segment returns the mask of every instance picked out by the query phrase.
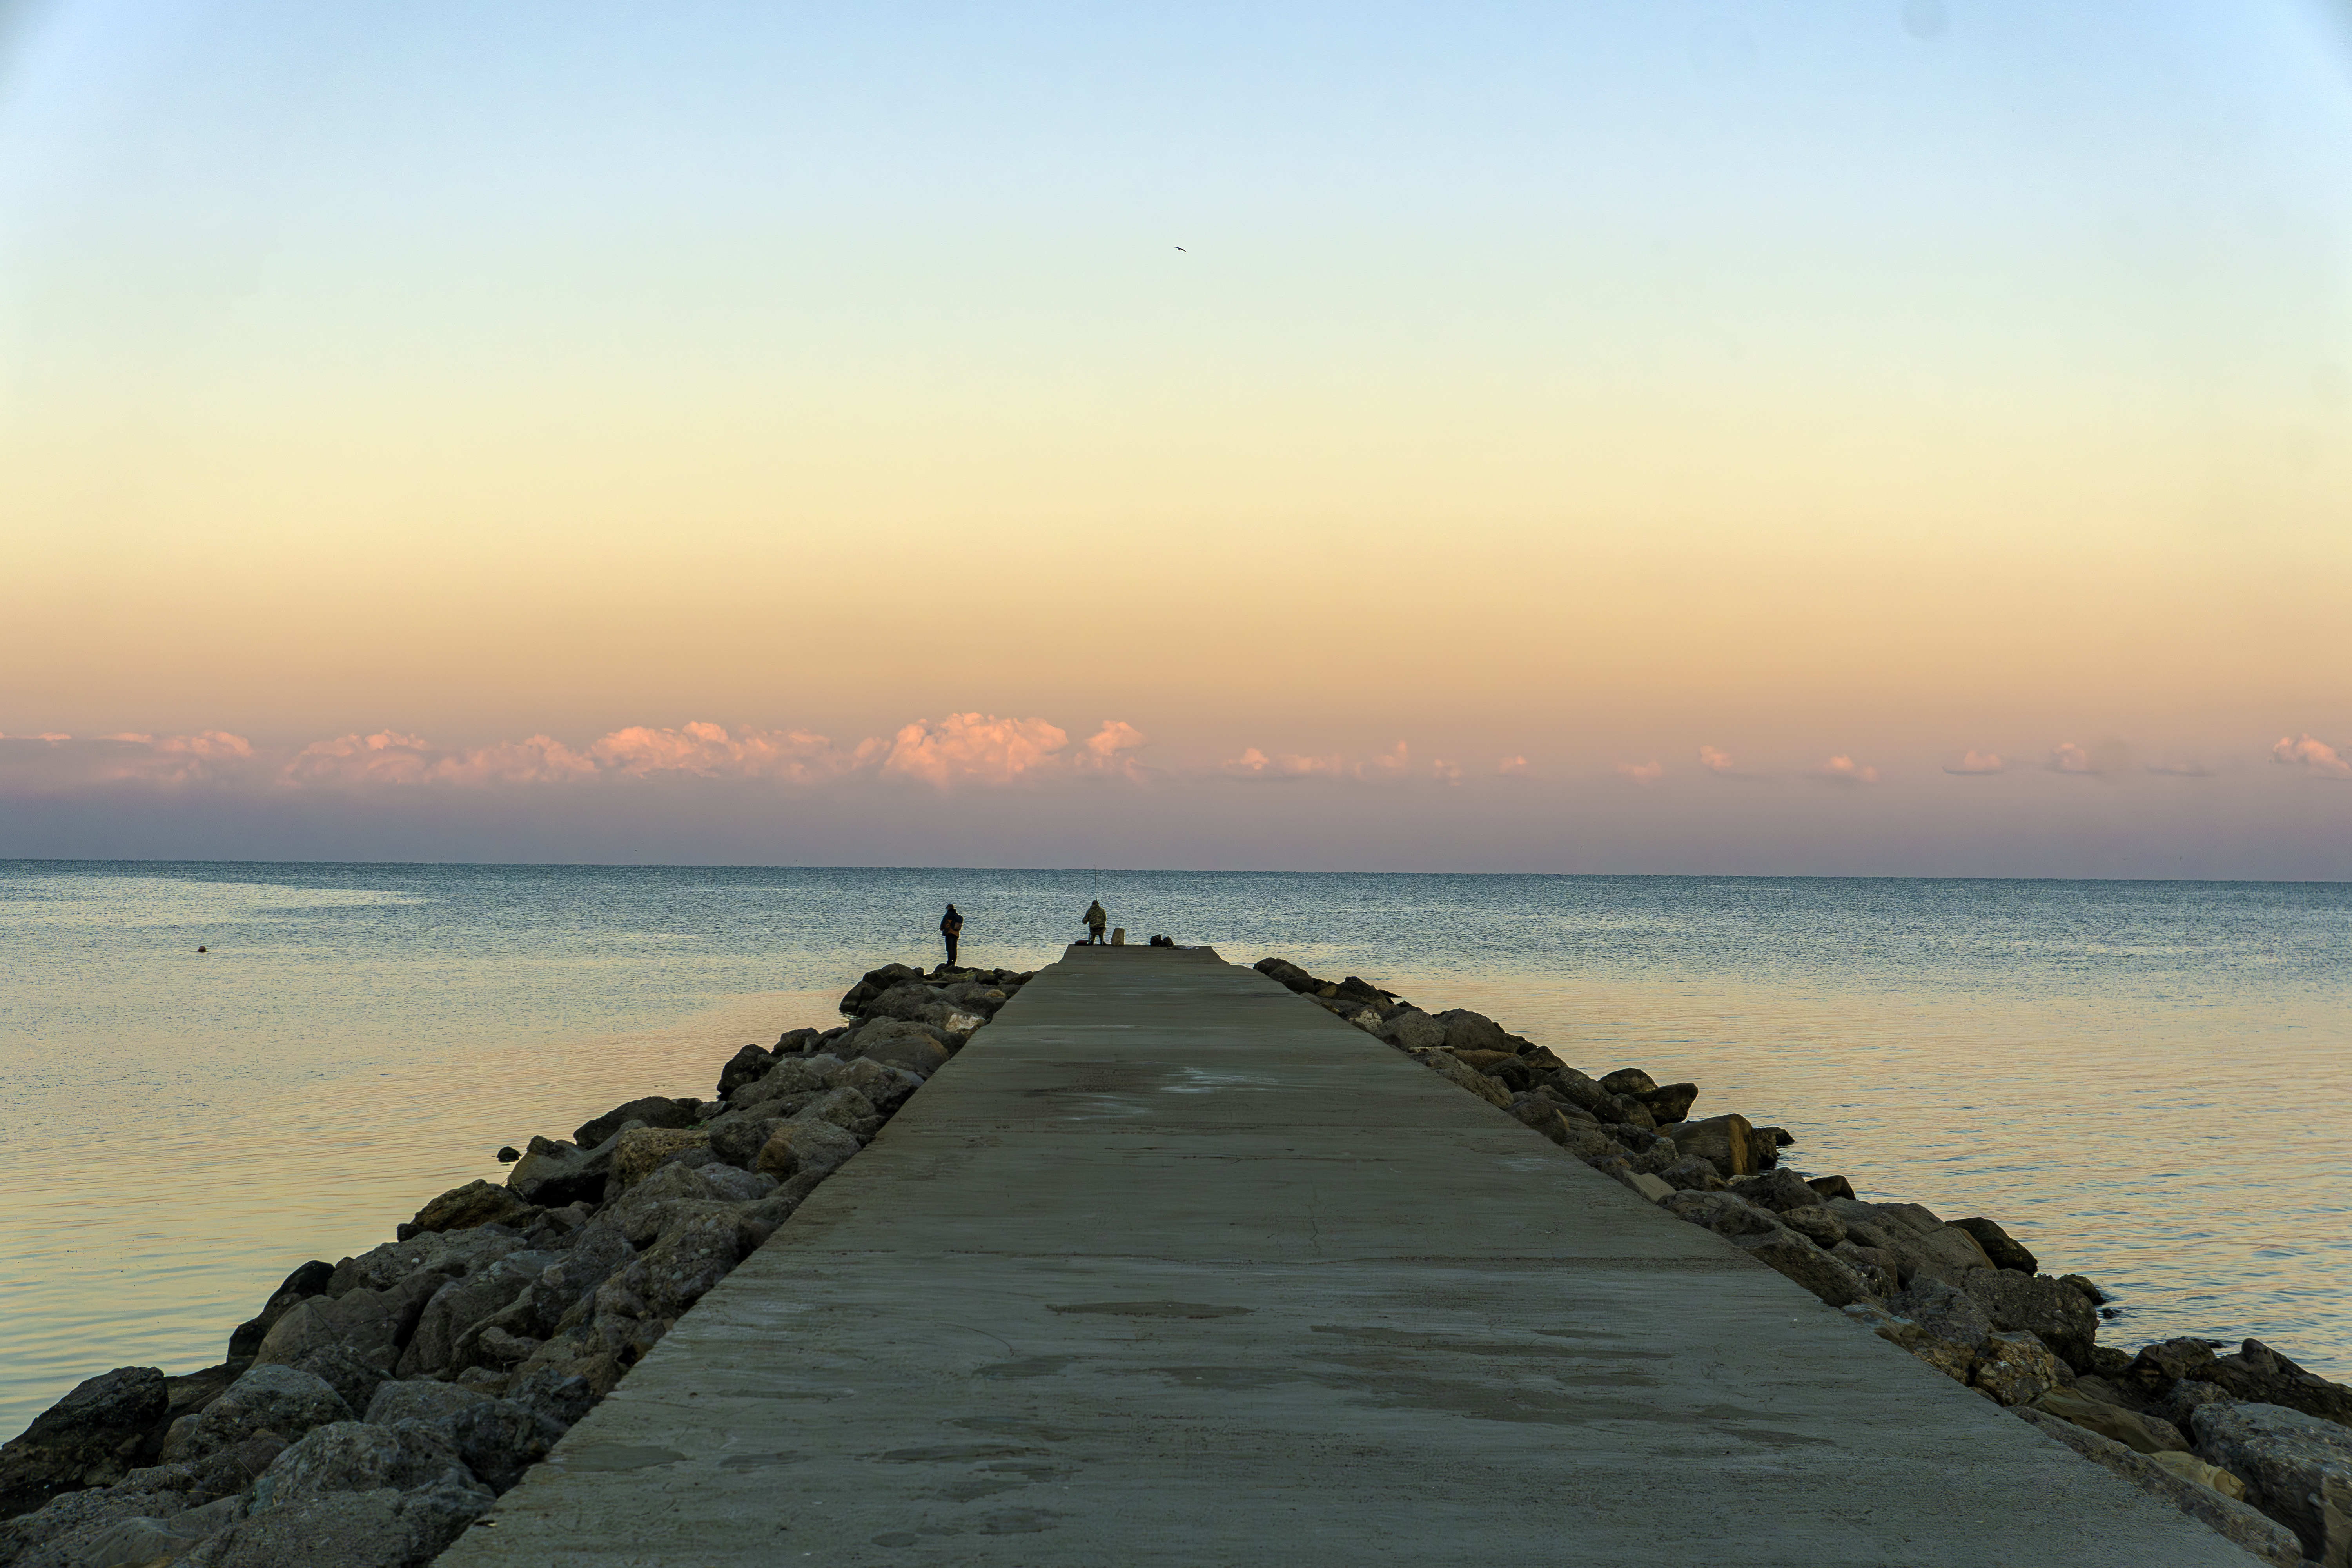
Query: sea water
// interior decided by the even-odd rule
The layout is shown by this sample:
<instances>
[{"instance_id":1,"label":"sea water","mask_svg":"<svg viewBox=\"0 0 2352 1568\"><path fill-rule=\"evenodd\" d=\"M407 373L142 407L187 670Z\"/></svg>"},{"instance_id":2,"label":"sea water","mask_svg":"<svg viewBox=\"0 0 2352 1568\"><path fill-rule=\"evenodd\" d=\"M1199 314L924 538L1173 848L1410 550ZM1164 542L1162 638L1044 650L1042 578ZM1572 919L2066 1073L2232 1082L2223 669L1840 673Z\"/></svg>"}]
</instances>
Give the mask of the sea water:
<instances>
[{"instance_id":1,"label":"sea water","mask_svg":"<svg viewBox=\"0 0 2352 1568\"><path fill-rule=\"evenodd\" d=\"M1697 1114L1736 1110L1798 1135L1785 1161L1811 1173L1846 1173L1861 1194L2000 1220L2054 1272L2085 1273L2115 1296L2104 1342L2127 1347L2172 1334L2262 1338L2317 1370L2352 1378L2352 1203L2337 1168L2352 1126L2352 885L953 870L100 863L0 862L0 1057L6 1085L0 1155L0 1435L12 1434L78 1380L123 1363L185 1372L219 1361L229 1332L296 1264L363 1251L439 1191L499 1172L495 1150L572 1127L638 1094L710 1095L719 1066L741 1044L839 1021L835 1000L864 968L938 960L937 920L950 899L965 913L964 963L1027 968L1053 961L1096 896L1135 942L1160 931L1244 963L1278 953L1328 976L1358 974L1433 1010L1471 1005L1596 1075L1623 1065L1701 1085Z\"/></svg>"}]
</instances>

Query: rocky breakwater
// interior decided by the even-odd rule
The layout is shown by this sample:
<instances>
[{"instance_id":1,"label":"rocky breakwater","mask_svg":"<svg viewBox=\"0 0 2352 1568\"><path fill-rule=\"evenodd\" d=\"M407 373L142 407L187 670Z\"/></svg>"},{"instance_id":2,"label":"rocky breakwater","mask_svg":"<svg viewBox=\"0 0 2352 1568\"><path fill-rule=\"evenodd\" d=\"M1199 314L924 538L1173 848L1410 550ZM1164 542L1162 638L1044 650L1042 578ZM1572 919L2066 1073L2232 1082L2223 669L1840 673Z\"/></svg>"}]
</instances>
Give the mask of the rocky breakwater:
<instances>
[{"instance_id":1,"label":"rocky breakwater","mask_svg":"<svg viewBox=\"0 0 2352 1568\"><path fill-rule=\"evenodd\" d=\"M867 973L842 1001L843 1027L788 1031L771 1048L747 1045L724 1064L710 1100L649 1096L617 1106L562 1140L532 1137L500 1184L479 1180L432 1198L385 1243L356 1258L303 1263L231 1337L222 1364L176 1377L152 1367L124 1367L84 1382L0 1450L0 1568L103 1568L181 1563L231 1568L408 1568L429 1562L483 1513L735 1266L782 1226L813 1189L848 1161L1029 977L1022 973L888 965Z\"/></svg>"},{"instance_id":2,"label":"rocky breakwater","mask_svg":"<svg viewBox=\"0 0 2352 1568\"><path fill-rule=\"evenodd\" d=\"M2256 1340L2228 1354L2220 1342L2177 1338L2128 1352L2097 1343L2104 1294L2081 1274L2048 1275L2027 1245L1989 1217L1946 1219L1916 1202L1864 1200L1846 1174L1807 1174L1780 1162L1794 1135L1736 1113L1696 1116L1700 1089L1624 1067L1595 1078L1487 1017L1461 1008L1432 1013L1355 976L1328 982L1281 958L1266 958L1255 969L1404 1053L1658 1205L1802 1286L1886 1345L1895 1346L2278 1568L2352 1568L2352 1389L2317 1377ZM1857 1333L1856 1354L1887 1352Z\"/></svg>"}]
</instances>

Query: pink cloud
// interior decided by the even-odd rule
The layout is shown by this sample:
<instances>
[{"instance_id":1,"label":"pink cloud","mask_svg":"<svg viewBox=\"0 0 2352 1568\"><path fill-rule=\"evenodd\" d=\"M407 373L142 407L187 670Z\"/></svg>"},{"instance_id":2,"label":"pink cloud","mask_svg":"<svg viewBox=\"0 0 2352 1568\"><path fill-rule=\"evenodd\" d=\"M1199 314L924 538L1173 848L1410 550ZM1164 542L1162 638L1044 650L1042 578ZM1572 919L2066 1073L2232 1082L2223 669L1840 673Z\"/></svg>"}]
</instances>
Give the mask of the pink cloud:
<instances>
[{"instance_id":1,"label":"pink cloud","mask_svg":"<svg viewBox=\"0 0 2352 1568\"><path fill-rule=\"evenodd\" d=\"M365 736L352 734L313 743L300 750L279 773L280 783L295 786L375 784L410 786L436 784L472 786L552 783L594 775L596 763L545 735L476 748L443 749L418 736L386 731Z\"/></svg>"},{"instance_id":2,"label":"pink cloud","mask_svg":"<svg viewBox=\"0 0 2352 1568\"><path fill-rule=\"evenodd\" d=\"M2332 779L2352 778L2352 764L2332 746L2311 736L2306 731L2299 741L2283 737L2273 747L2273 759L2275 763L2299 768L2315 776Z\"/></svg>"},{"instance_id":3,"label":"pink cloud","mask_svg":"<svg viewBox=\"0 0 2352 1568\"><path fill-rule=\"evenodd\" d=\"M1007 784L1051 767L1067 742L1067 732L1042 719L1003 719L974 712L907 724L898 732L882 764L883 772L918 778L942 787L963 782Z\"/></svg>"},{"instance_id":4,"label":"pink cloud","mask_svg":"<svg viewBox=\"0 0 2352 1568\"><path fill-rule=\"evenodd\" d=\"M2047 766L2048 771L2072 774L2095 774L2101 771L2095 763L2086 749L2079 744L2070 742L2061 743L2053 749Z\"/></svg>"},{"instance_id":5,"label":"pink cloud","mask_svg":"<svg viewBox=\"0 0 2352 1568\"><path fill-rule=\"evenodd\" d=\"M1639 784L1655 784L1663 775L1664 770L1661 763L1654 760L1644 763L1617 763L1614 767L1617 773Z\"/></svg>"},{"instance_id":6,"label":"pink cloud","mask_svg":"<svg viewBox=\"0 0 2352 1568\"><path fill-rule=\"evenodd\" d=\"M1130 753L1147 744L1143 732L1122 721L1106 720L1095 735L1088 738L1074 757L1074 765L1083 770L1122 773L1133 778L1139 772L1138 762Z\"/></svg>"},{"instance_id":7,"label":"pink cloud","mask_svg":"<svg viewBox=\"0 0 2352 1568\"><path fill-rule=\"evenodd\" d=\"M587 748L593 763L636 778L676 773L703 777L765 778L802 784L839 774L865 764L880 752L883 742L870 740L845 753L824 736L803 731L766 731L748 728L736 736L719 724L695 721L675 729L632 726L608 733Z\"/></svg>"},{"instance_id":8,"label":"pink cloud","mask_svg":"<svg viewBox=\"0 0 2352 1568\"><path fill-rule=\"evenodd\" d=\"M1523 755L1515 755L1500 759L1496 770L1498 773L1509 775L1523 774L1529 771L1529 760Z\"/></svg>"},{"instance_id":9,"label":"pink cloud","mask_svg":"<svg viewBox=\"0 0 2352 1568\"><path fill-rule=\"evenodd\" d=\"M2005 771L2007 765L1997 752L1980 752L1969 748L1958 764L1945 764L1943 771L1948 774L1960 775L1976 775L1998 773Z\"/></svg>"},{"instance_id":10,"label":"pink cloud","mask_svg":"<svg viewBox=\"0 0 2352 1568\"><path fill-rule=\"evenodd\" d=\"M1286 753L1271 756L1253 745L1221 765L1224 772L1240 776L1272 778L1298 778L1320 776L1344 776L1349 770L1344 758L1337 754L1318 756Z\"/></svg>"},{"instance_id":11,"label":"pink cloud","mask_svg":"<svg viewBox=\"0 0 2352 1568\"><path fill-rule=\"evenodd\" d=\"M1728 753L1708 744L1702 744L1698 750L1699 759L1703 766L1718 774L1729 773L1734 762Z\"/></svg>"},{"instance_id":12,"label":"pink cloud","mask_svg":"<svg viewBox=\"0 0 2352 1568\"><path fill-rule=\"evenodd\" d=\"M1838 754L1831 757L1823 765L1820 775L1828 782L1844 784L1877 784L1881 774L1875 765L1857 764L1850 755Z\"/></svg>"}]
</instances>

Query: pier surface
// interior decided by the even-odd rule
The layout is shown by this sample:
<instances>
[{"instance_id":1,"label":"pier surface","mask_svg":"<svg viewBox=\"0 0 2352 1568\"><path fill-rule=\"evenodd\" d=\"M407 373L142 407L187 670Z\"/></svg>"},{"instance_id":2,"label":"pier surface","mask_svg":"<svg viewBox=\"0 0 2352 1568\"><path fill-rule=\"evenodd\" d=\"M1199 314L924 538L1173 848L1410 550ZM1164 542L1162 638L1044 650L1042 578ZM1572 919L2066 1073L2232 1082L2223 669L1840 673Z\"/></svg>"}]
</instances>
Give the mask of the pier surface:
<instances>
[{"instance_id":1,"label":"pier surface","mask_svg":"<svg viewBox=\"0 0 2352 1568\"><path fill-rule=\"evenodd\" d=\"M1045 970L765 1246L711 1292L494 1512L440 1559L454 1568L772 1564L1582 1564L2245 1566L2252 1559L1854 1324L1712 1234L1676 1220L1413 1061L1258 975L1203 951L1090 948Z\"/></svg>"}]
</instances>

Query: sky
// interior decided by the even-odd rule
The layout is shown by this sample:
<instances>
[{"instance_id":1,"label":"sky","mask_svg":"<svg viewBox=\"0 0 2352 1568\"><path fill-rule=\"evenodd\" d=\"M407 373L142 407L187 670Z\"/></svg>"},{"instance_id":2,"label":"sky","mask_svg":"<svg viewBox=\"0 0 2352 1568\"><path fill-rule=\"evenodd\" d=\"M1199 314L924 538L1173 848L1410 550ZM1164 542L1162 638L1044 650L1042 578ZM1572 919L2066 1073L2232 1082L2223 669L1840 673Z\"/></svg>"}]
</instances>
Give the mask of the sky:
<instances>
[{"instance_id":1,"label":"sky","mask_svg":"<svg viewBox=\"0 0 2352 1568\"><path fill-rule=\"evenodd\" d=\"M353 4L0 1L0 856L1193 867L1804 874L2352 878L2352 25L2317 0L1561 5Z\"/></svg>"}]
</instances>

